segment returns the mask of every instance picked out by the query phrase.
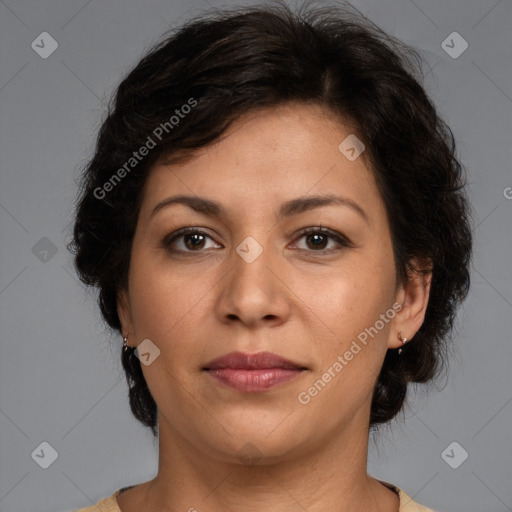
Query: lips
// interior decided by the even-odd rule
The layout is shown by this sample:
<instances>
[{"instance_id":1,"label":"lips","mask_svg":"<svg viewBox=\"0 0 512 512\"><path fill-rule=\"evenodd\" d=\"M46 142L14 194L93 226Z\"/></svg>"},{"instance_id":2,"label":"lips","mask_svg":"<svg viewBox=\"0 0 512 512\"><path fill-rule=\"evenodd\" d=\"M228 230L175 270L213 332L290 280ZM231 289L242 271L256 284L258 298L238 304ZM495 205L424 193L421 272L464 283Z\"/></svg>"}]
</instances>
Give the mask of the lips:
<instances>
[{"instance_id":1,"label":"lips","mask_svg":"<svg viewBox=\"0 0 512 512\"><path fill-rule=\"evenodd\" d=\"M203 369L219 383L225 386L244 392L260 392L293 379L302 374L307 368L299 364L268 352L263 352L255 354L247 354L239 352L232 352L209 362Z\"/></svg>"},{"instance_id":2,"label":"lips","mask_svg":"<svg viewBox=\"0 0 512 512\"><path fill-rule=\"evenodd\" d=\"M226 368L248 370L279 368L290 369L290 370L307 369L299 364L281 357L275 354L268 352L262 352L254 354L249 354L238 352L231 352L208 363L203 369L206 370L225 369Z\"/></svg>"}]
</instances>

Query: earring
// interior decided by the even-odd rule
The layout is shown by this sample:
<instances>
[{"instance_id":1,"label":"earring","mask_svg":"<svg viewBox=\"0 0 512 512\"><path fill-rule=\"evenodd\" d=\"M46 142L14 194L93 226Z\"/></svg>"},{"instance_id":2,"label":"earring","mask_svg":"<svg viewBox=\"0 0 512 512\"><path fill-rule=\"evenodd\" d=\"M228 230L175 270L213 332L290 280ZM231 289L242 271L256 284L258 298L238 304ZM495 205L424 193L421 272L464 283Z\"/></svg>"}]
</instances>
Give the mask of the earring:
<instances>
[{"instance_id":1,"label":"earring","mask_svg":"<svg viewBox=\"0 0 512 512\"><path fill-rule=\"evenodd\" d=\"M398 334L398 338L404 345L407 341L407 338L402 338L401 333L400 331ZM398 353L400 356L402 353L402 348L399 348Z\"/></svg>"},{"instance_id":2,"label":"earring","mask_svg":"<svg viewBox=\"0 0 512 512\"><path fill-rule=\"evenodd\" d=\"M123 350L125 353L128 349L128 345L127 342L128 338L128 334L124 337L123 338Z\"/></svg>"}]
</instances>

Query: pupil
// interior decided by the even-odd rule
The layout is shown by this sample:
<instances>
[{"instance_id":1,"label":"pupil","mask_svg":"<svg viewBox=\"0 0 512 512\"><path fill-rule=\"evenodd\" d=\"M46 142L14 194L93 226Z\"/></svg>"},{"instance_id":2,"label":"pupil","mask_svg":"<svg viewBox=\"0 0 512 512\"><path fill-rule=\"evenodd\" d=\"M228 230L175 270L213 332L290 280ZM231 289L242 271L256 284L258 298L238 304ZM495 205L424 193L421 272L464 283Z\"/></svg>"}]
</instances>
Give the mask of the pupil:
<instances>
[{"instance_id":1,"label":"pupil","mask_svg":"<svg viewBox=\"0 0 512 512\"><path fill-rule=\"evenodd\" d=\"M313 245L318 248L320 246L318 245L322 245L322 242L325 242L325 240L318 240L324 238L323 235L315 234L313 235L311 235L310 238L315 239L317 240L315 241L320 241L320 243L321 244L314 243Z\"/></svg>"},{"instance_id":2,"label":"pupil","mask_svg":"<svg viewBox=\"0 0 512 512\"><path fill-rule=\"evenodd\" d=\"M189 241L194 239L195 237L195 241L191 243L193 247L196 247L203 242L202 237L203 239L203 236L198 234L194 234L192 235L188 235L188 239ZM200 238L202 239L199 239Z\"/></svg>"}]
</instances>

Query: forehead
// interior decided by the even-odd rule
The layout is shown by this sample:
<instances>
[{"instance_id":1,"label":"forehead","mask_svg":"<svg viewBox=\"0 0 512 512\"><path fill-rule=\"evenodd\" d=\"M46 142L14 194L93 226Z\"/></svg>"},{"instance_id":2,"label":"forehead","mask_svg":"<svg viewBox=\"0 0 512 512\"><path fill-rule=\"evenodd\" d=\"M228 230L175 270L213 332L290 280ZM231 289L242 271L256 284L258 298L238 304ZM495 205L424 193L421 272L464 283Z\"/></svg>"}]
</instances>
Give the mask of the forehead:
<instances>
[{"instance_id":1,"label":"forehead","mask_svg":"<svg viewBox=\"0 0 512 512\"><path fill-rule=\"evenodd\" d=\"M288 104L272 108L262 109L245 114L233 123L219 139L212 144L198 150L189 158L182 161L173 161L174 155L163 157L152 167L146 186L142 215L149 215L152 206L166 197L176 193L209 197L232 208L232 213L248 210L263 212L286 200L307 195L340 194L366 206L365 210L370 209L369 202L375 210L374 215L381 215L383 206L373 176L368 167L365 152L351 161L340 149L340 145L346 138L355 136L353 128L322 108L315 105Z\"/></svg>"}]
</instances>

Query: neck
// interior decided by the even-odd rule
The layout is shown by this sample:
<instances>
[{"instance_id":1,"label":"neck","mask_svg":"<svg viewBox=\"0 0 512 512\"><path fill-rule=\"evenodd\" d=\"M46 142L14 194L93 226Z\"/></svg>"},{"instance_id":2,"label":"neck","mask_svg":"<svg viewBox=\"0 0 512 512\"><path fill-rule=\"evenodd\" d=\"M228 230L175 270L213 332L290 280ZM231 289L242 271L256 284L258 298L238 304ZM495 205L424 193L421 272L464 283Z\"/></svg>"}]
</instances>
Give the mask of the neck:
<instances>
[{"instance_id":1,"label":"neck","mask_svg":"<svg viewBox=\"0 0 512 512\"><path fill-rule=\"evenodd\" d=\"M301 509L316 512L331 510L338 512L397 512L399 504L398 495L367 474L368 428L362 430L357 420L346 424L344 435L337 434L328 442L323 439L294 450L294 454L258 461L252 464L237 462L206 454L207 450L200 450L172 428L161 414L159 420L159 474L147 484L144 502L149 511L181 510L207 512L237 512L241 509L247 512L282 512Z\"/></svg>"}]
</instances>

